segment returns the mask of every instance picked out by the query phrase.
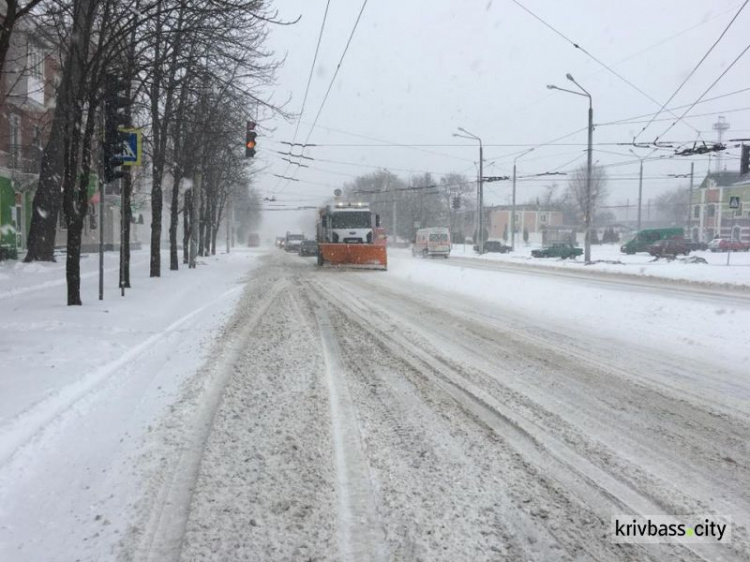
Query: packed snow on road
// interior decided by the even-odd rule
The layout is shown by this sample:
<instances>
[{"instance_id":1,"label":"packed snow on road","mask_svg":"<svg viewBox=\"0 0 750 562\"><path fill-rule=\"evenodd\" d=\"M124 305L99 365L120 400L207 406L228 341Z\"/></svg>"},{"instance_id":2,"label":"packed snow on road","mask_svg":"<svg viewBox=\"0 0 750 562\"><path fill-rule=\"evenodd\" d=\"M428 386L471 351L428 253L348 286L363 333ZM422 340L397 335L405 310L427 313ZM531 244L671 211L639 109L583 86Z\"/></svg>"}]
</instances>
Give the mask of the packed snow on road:
<instances>
[{"instance_id":1,"label":"packed snow on road","mask_svg":"<svg viewBox=\"0 0 750 562\"><path fill-rule=\"evenodd\" d=\"M471 261L425 260L392 251L387 272L317 268L313 260L272 250L242 250L206 259L189 282L176 275L155 283L139 275L128 301L114 297L73 312L59 303L62 287L44 278L32 282L39 266L3 266L3 368L0 419L0 557L4 560L707 560L744 560L750 552L746 524L749 509L750 299L746 292L698 291L692 284L633 283L631 278L550 276L550 271L474 268ZM675 516L699 513L731 518L731 543L619 544L611 539L612 516ZM95 288L95 277L85 277L84 287Z\"/></svg>"},{"instance_id":2,"label":"packed snow on road","mask_svg":"<svg viewBox=\"0 0 750 562\"><path fill-rule=\"evenodd\" d=\"M750 0L407 0L0 0L0 562L749 562L750 548Z\"/></svg>"}]
</instances>

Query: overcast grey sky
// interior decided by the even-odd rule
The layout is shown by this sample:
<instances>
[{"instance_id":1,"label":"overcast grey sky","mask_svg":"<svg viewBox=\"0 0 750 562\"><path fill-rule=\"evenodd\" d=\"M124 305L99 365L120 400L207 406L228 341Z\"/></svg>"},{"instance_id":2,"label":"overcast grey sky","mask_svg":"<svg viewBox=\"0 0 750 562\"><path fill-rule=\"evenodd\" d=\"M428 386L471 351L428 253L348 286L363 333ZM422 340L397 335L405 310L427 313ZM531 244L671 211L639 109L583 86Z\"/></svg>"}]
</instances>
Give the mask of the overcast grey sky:
<instances>
[{"instance_id":1,"label":"overcast grey sky","mask_svg":"<svg viewBox=\"0 0 750 562\"><path fill-rule=\"evenodd\" d=\"M745 0L518 0L523 5L634 85L630 86L510 0L369 0L315 129L310 130L362 4L360 0L332 0L306 103L295 139L296 122L276 118L264 120L258 147L257 167L265 167L256 186L263 194L294 204L314 205L331 196L333 189L356 176L385 167L404 177L424 170L439 175L457 171L476 176L477 143L451 136L460 126L483 138L487 176L511 173L513 158L526 149L579 130L556 145L541 146L518 161L519 175L568 170L585 162L587 99L546 88L547 84L576 88L564 76L569 72L593 95L596 130L594 159L608 167L612 194L609 204L637 198L638 164L625 146L602 145L630 141L646 123L603 124L656 112L705 54ZM291 27L272 26L268 46L286 60L271 96L277 103L289 99L288 110L299 114L327 0L287 0L276 3L281 17L301 20ZM732 126L724 138L750 137L750 91L695 106L684 121L673 127L661 140L688 142L717 138L712 126L721 112ZM694 102L750 42L750 6L746 7L710 56L668 106L680 106ZM645 164L644 200L679 184L665 175L689 172L690 159L680 158ZM747 53L705 97L709 98L750 87L750 57ZM319 145L305 150L310 168L291 167L274 150L289 150L281 141L306 142ZM277 230L304 217L306 227L312 224L309 213L266 213L266 224ZM675 120L666 110L640 136L638 141L651 142ZM508 202L510 182L488 184L487 204ZM550 179L519 182L518 200L522 202L536 195ZM723 163L729 170L738 168L737 149L728 151ZM709 165L707 157L694 158L699 182ZM298 183L278 179L272 174L284 174L298 178Z\"/></svg>"}]
</instances>

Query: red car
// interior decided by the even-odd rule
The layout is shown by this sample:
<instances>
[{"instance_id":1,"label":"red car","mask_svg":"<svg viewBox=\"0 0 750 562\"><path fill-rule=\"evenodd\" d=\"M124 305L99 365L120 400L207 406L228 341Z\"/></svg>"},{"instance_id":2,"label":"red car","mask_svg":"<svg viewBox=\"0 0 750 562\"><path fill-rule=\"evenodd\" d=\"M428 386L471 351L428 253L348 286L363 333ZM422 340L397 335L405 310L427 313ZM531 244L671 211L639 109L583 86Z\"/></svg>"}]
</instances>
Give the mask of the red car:
<instances>
[{"instance_id":1,"label":"red car","mask_svg":"<svg viewBox=\"0 0 750 562\"><path fill-rule=\"evenodd\" d=\"M661 256L666 255L675 256L681 254L688 255L690 252L690 248L684 239L680 238L671 238L659 240L648 247L649 254L653 256Z\"/></svg>"},{"instance_id":2,"label":"red car","mask_svg":"<svg viewBox=\"0 0 750 562\"><path fill-rule=\"evenodd\" d=\"M726 252L730 251L735 252L743 251L746 252L750 250L750 244L745 243L738 241L716 238L709 243L708 247L711 252Z\"/></svg>"}]
</instances>

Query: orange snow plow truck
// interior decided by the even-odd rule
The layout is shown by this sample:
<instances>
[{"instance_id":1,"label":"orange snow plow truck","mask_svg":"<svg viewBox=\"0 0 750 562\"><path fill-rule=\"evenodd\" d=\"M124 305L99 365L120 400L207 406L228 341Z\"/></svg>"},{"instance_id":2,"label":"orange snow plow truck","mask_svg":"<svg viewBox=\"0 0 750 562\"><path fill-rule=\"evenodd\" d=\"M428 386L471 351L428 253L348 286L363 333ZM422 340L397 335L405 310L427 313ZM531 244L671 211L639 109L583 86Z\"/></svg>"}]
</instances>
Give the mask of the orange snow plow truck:
<instances>
[{"instance_id":1,"label":"orange snow plow truck","mask_svg":"<svg viewBox=\"0 0 750 562\"><path fill-rule=\"evenodd\" d=\"M367 203L345 203L339 202L319 209L316 230L318 246L317 262L319 266L336 266L367 269L387 270L387 252L382 229L379 223L379 216L372 213Z\"/></svg>"}]
</instances>

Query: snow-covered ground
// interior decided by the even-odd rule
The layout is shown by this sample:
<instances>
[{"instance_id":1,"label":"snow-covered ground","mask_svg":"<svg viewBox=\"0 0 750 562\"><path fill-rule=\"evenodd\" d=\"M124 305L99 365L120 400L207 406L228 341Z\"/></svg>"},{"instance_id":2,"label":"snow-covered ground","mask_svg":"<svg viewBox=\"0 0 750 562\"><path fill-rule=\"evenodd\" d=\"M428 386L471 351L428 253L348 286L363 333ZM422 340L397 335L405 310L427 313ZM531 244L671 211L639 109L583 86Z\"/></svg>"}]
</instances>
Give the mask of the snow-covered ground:
<instances>
[{"instance_id":1,"label":"snow-covered ground","mask_svg":"<svg viewBox=\"0 0 750 562\"><path fill-rule=\"evenodd\" d=\"M132 292L122 300L113 288L103 303L96 301L96 276L85 279L85 307L64 307L64 284L54 285L54 266L45 266L42 276L25 274L20 264L5 270L8 295L0 300L0 313L13 327L13 340L0 342L0 361L10 366L0 377L0 561L188 561L201 560L436 561L555 560L748 560L750 553L750 297L745 292L616 276L571 275L569 270L505 266L490 259L425 260L390 251L388 272L320 269L308 260L271 249L212 257L196 271L167 272L160 281L146 278L146 261L138 267ZM642 515L712 513L733 517L731 545L615 545L609 534L610 516L623 513ZM90 339L102 343L88 352ZM4 398L17 389L18 400Z\"/></svg>"},{"instance_id":2,"label":"snow-covered ground","mask_svg":"<svg viewBox=\"0 0 750 562\"><path fill-rule=\"evenodd\" d=\"M530 253L535 247L520 244L515 252L506 254L490 253L479 257L469 245L455 244L452 251L453 257L468 258L514 264L602 272L690 281L700 283L721 284L750 287L750 252L718 253L707 251L692 252L689 257L701 257L709 263L687 263L683 255L676 260L656 259L646 253L627 255L620 252L619 245L592 245L592 264L586 265L581 257L567 260L551 258L533 258Z\"/></svg>"},{"instance_id":3,"label":"snow-covered ground","mask_svg":"<svg viewBox=\"0 0 750 562\"><path fill-rule=\"evenodd\" d=\"M239 252L200 260L197 270L168 271L168 255L163 255L163 276L159 279L149 279L147 252L133 252L132 288L123 299L117 289L117 254L106 253L105 300L98 301L98 256L90 255L82 259L82 307L65 306L64 258L57 264L27 264L7 262L0 267L0 316L3 332L0 347L0 561L32 561L107 560L120 536L125 535L143 468L131 463L146 445L149 432L180 393L180 386L196 372L222 325L230 315L243 287L241 280L254 265L257 253Z\"/></svg>"}]
</instances>

